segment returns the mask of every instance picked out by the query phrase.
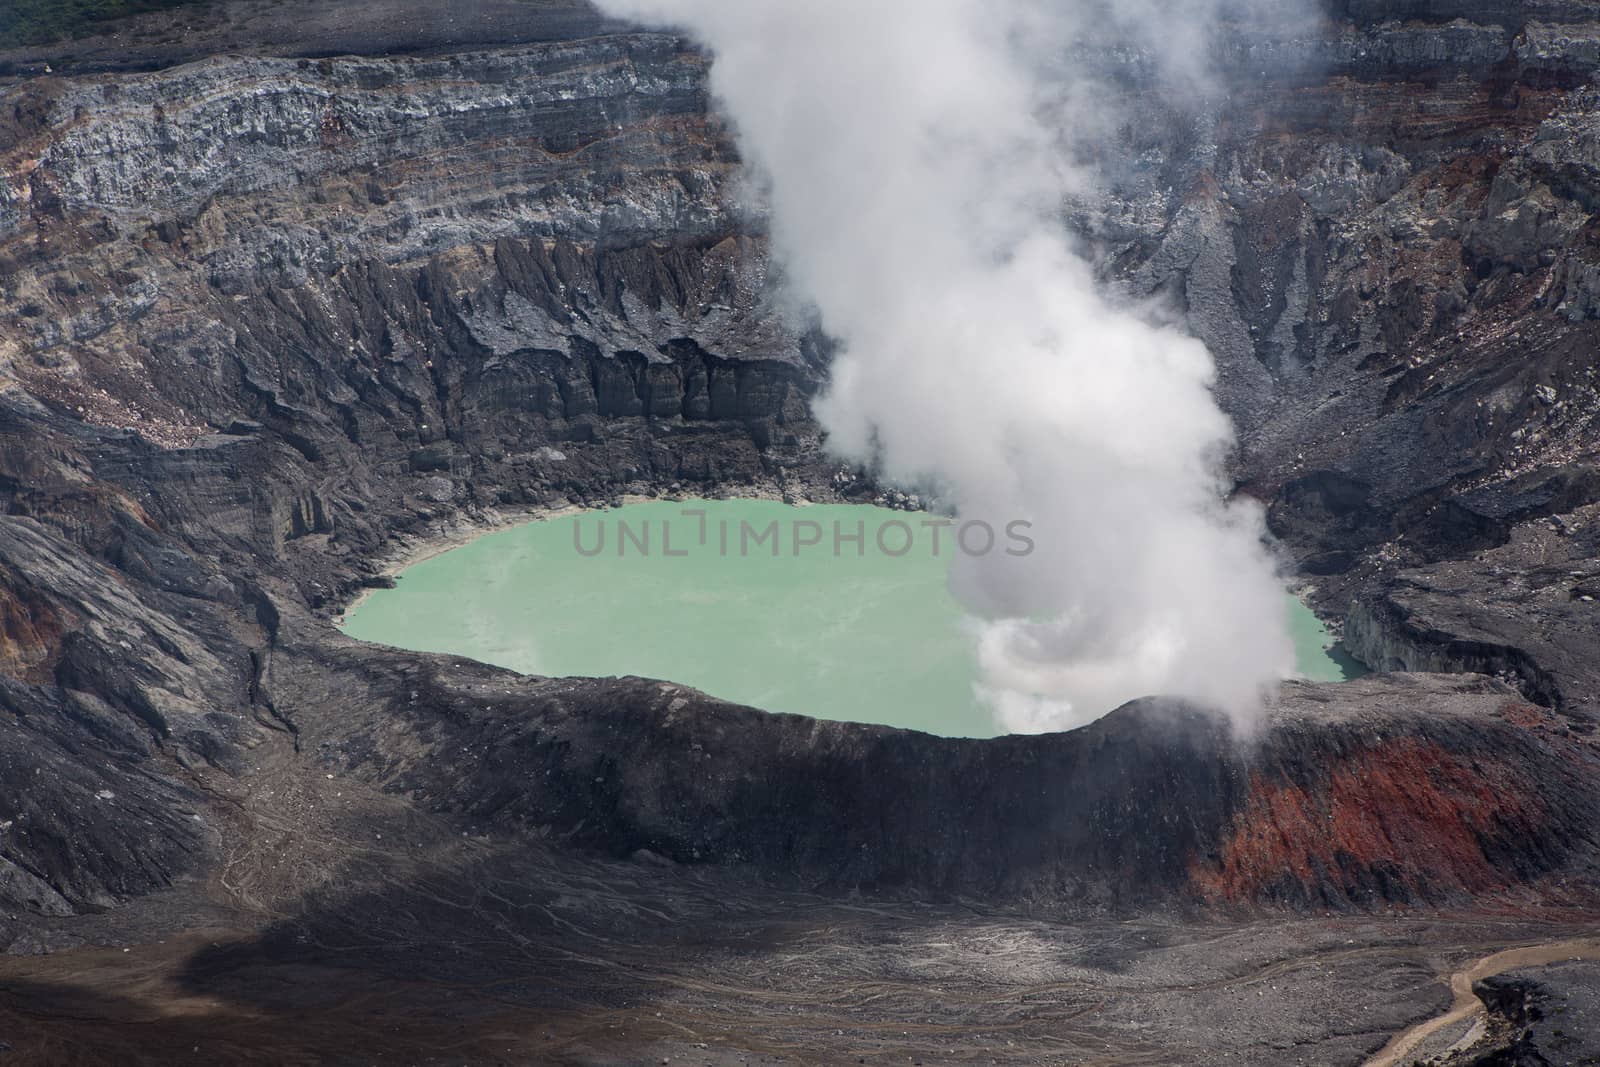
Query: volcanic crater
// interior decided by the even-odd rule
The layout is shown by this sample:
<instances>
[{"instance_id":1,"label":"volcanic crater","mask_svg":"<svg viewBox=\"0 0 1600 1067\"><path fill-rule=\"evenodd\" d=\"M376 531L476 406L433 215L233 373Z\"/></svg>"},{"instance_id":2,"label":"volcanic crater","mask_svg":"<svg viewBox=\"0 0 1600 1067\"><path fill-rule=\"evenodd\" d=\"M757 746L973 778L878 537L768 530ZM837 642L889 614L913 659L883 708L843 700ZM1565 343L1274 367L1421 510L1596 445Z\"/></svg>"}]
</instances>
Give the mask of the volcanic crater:
<instances>
[{"instance_id":1,"label":"volcanic crater","mask_svg":"<svg viewBox=\"0 0 1600 1067\"><path fill-rule=\"evenodd\" d=\"M1342 684L1291 683L1254 735L1169 700L1140 700L1079 731L976 741L760 712L653 679L549 679L347 639L334 619L401 558L539 510L641 497L748 495L879 503L890 486L829 456L811 409L834 345L777 312L765 215L738 200L740 164L706 89L707 58L680 38L607 21L577 1L468 0L444 22L424 0L214 0L89 27L70 40L0 50L0 1040L23 1063L215 1063L1052 1062L1355 1064L1451 1004L1450 977L1502 949L1593 935L1600 806L1600 485L1594 352L1600 339L1599 22L1577 1L1333 2L1293 72L1260 72L1243 48L1235 93L1179 116L1125 80L1130 157L1158 157L1069 214L1110 283L1171 298L1218 359L1218 396L1241 430L1236 489L1261 501L1316 604L1375 675ZM1600 1063L1596 1034L1517 1022L1520 1000L1492 993L1482 1041L1447 1052L1455 1064L1521 1051ZM1600 969L1583 960L1523 974L1545 1017L1589 1018Z\"/></svg>"}]
</instances>

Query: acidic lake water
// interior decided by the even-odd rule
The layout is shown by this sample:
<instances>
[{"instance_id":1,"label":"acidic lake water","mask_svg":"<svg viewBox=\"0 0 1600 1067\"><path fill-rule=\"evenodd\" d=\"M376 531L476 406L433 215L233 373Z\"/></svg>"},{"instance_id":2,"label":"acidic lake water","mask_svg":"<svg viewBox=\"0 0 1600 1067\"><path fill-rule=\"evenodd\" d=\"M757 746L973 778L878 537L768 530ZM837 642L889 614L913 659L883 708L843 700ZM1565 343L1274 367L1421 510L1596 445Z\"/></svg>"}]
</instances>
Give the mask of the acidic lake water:
<instances>
[{"instance_id":1,"label":"acidic lake water","mask_svg":"<svg viewBox=\"0 0 1600 1067\"><path fill-rule=\"evenodd\" d=\"M733 702L830 719L888 724L956 737L993 737L999 729L972 694L974 661L961 610L945 586L955 531L945 531L936 556L926 516L851 505L788 506L768 501L645 502L607 511L575 513L497 531L406 569L393 590L376 590L347 617L343 629L351 637L408 649L461 655L529 674L552 676L640 676L674 681ZM1286 594L1301 672L1314 680L1341 681L1360 672L1307 607ZM848 537L865 530L864 552L847 540L835 553L835 528ZM1001 530L997 550L1008 547Z\"/></svg>"}]
</instances>

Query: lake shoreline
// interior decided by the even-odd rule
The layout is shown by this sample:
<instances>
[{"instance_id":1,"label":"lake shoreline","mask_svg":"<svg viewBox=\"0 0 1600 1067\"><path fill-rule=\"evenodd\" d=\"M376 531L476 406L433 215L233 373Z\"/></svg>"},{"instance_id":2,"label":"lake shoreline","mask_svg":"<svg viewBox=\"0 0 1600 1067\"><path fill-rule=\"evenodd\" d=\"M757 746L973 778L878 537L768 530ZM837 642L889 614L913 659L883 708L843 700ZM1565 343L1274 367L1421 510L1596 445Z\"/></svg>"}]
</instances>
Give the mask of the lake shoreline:
<instances>
[{"instance_id":1,"label":"lake shoreline","mask_svg":"<svg viewBox=\"0 0 1600 1067\"><path fill-rule=\"evenodd\" d=\"M419 536L399 535L382 550L369 558L376 564L375 578L398 579L404 571L443 554L467 546L484 536L587 512L599 514L633 505L664 502L692 504L704 501L753 500L783 503L799 508L820 504L845 504L851 501L796 498L775 483L717 489L719 496L706 497L683 493L662 492L655 495L634 493L619 495L601 506L570 503L552 506L536 505L505 510L489 508L476 513L457 512L435 532ZM368 598L384 586L367 585L355 589L328 617L340 631Z\"/></svg>"},{"instance_id":2,"label":"lake shoreline","mask_svg":"<svg viewBox=\"0 0 1600 1067\"><path fill-rule=\"evenodd\" d=\"M962 720L971 695L988 704L971 637L973 619L949 590L950 540L941 559L938 535L916 571L888 575L911 548L866 553L858 510L878 513L880 546L886 529L912 539L913 514L879 505L786 500L778 493L747 492L714 498L628 494L593 508L566 502L506 515L489 512L396 545L384 562L386 572L409 580L361 590L335 619L345 636L397 647L468 657L529 675L598 677L632 675L669 679L736 703L837 721L872 722L947 736L993 736ZM1334 652L1339 643L1309 606L1285 588L1297 669L1290 679L1337 683L1356 677ZM946 664L966 664L967 675L943 677L935 688L919 692L902 681L883 689L884 665L937 648L939 654L912 673L919 679L937 677ZM785 666L753 672L706 655L708 646L746 665L781 647ZM750 574L747 567L777 566L782 545L783 570L812 569L799 579ZM903 619L942 620L949 615L951 626L923 633L906 629ZM668 538L680 512L699 518L699 529ZM893 707L933 716L938 725L886 716ZM757 549L730 549L729 528L741 544L758 527ZM800 549L824 543L822 529L832 521L834 551ZM686 644L662 636L662 628L698 635ZM430 562L459 550L464 556L449 567ZM479 543L490 534L509 535L498 546ZM796 515L790 533L778 533L786 514ZM598 521L597 539L577 534ZM836 643L843 627L855 627L848 641ZM856 547L840 556L841 535ZM912 643L885 635L918 633ZM805 681L788 677L801 662ZM950 643L959 626L968 636ZM369 598L380 592L382 611Z\"/></svg>"}]
</instances>

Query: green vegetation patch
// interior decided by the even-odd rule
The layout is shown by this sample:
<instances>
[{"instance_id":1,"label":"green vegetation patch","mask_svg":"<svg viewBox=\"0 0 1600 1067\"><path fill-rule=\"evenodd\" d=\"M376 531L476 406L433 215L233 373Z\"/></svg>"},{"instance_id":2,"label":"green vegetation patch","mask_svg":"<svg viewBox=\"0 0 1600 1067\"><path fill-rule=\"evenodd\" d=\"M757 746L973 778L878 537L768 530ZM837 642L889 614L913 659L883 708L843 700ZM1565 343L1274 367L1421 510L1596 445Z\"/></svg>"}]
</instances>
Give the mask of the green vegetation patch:
<instances>
[{"instance_id":1,"label":"green vegetation patch","mask_svg":"<svg viewBox=\"0 0 1600 1067\"><path fill-rule=\"evenodd\" d=\"M129 16L179 7L205 5L211 0L0 0L0 48L51 43L65 38L85 36L96 31L102 23Z\"/></svg>"}]
</instances>

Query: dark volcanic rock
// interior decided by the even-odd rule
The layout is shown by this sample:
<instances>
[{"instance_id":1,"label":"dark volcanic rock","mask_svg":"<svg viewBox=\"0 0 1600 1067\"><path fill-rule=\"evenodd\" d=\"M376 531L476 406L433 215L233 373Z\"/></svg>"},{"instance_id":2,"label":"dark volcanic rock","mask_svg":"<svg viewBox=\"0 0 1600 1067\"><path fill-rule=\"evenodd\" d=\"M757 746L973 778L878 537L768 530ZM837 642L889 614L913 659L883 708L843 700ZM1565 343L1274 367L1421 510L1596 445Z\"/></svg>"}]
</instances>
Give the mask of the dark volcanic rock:
<instances>
[{"instance_id":1,"label":"dark volcanic rock","mask_svg":"<svg viewBox=\"0 0 1600 1067\"><path fill-rule=\"evenodd\" d=\"M673 684L641 680L532 680L462 663L359 647L306 635L307 647L285 640L297 666L293 677L273 678L274 693L299 705L348 707L336 721L309 731L321 759L339 774L375 778L435 811L624 858L643 848L681 863L746 864L775 879L837 890L918 890L1062 906L1121 909L1161 901L1333 906L1464 901L1591 867L1599 766L1590 742L1506 687L1479 679L1422 678L1291 687L1259 737L1235 737L1225 721L1158 701L1129 705L1090 727L1064 734L974 742L768 713L727 705ZM409 721L415 741L394 742L394 719ZM330 679L314 687L305 663L316 658ZM365 683L359 696L337 691L355 671Z\"/></svg>"},{"instance_id":2,"label":"dark volcanic rock","mask_svg":"<svg viewBox=\"0 0 1600 1067\"><path fill-rule=\"evenodd\" d=\"M1600 1061L1600 970L1593 962L1576 960L1542 967L1521 968L1475 982L1471 990L1483 1002L1487 1017L1485 1032L1467 1049L1440 1061L1443 1067L1548 1067L1553 1064L1584 1064Z\"/></svg>"},{"instance_id":3,"label":"dark volcanic rock","mask_svg":"<svg viewBox=\"0 0 1600 1067\"><path fill-rule=\"evenodd\" d=\"M1591 5L1555 0L1396 4L1341 0L1316 34L1245 27L1227 45L1227 92L1176 115L1140 93L1138 55L1100 55L1128 141L1105 152L1104 192L1070 211L1113 286L1170 297L1219 358L1219 393L1244 433L1236 472L1357 652L1376 667L1457 673L1286 687L1280 707L1247 739L1195 711L1142 701L1072 734L973 742L761 713L648 679L541 679L346 641L328 618L401 548L524 508L658 491L872 492L825 460L807 401L827 373L827 339L777 315L760 203L746 203L726 131L707 113L706 60L671 35L635 32L567 2L369 0L364 4L227 1L108 27L110 33L0 58L0 413L0 938L15 952L133 941L122 970L71 953L0 975L0 1032L25 1056L112 1063L274 1057L357 1062L631 1062L815 1049L817 1061L1079 1058L1089 1048L1129 1062L1358 1063L1392 1031L1443 1007L1429 944L1476 945L1486 927L1445 935L1440 912L1402 929L1390 908L1492 908L1494 938L1550 937L1503 929L1509 913L1593 905L1600 644L1594 358L1600 311L1596 226L1600 40ZM1528 993L1516 1047L1559 1060L1555 1000ZM1530 978L1560 992L1580 1036L1586 979L1545 967Z\"/></svg>"},{"instance_id":4,"label":"dark volcanic rock","mask_svg":"<svg viewBox=\"0 0 1600 1067\"><path fill-rule=\"evenodd\" d=\"M743 900L774 942L779 892L974 902L1060 915L1588 903L1594 886L1600 571L1594 346L1600 339L1600 97L1584 83L1600 65L1600 33L1580 3L1340 4L1318 34L1234 41L1229 92L1178 116L1128 88L1126 153L1107 150L1104 197L1075 204L1070 216L1114 286L1171 297L1219 358L1219 393L1244 434L1236 472L1359 655L1377 667L1500 676L1376 677L1343 687L1291 685L1258 737L1238 738L1202 714L1145 701L1073 734L974 742L765 714L651 680L548 680L347 642L328 618L400 548L527 507L611 500L629 491L871 493L871 477L836 477L807 404L827 372L826 337L777 313L760 204L744 202L726 132L707 112L706 61L673 36L615 27L573 4L459 4L452 24L409 0L309 5L211 4L190 36L161 41L175 14L125 25L127 34L0 58L21 76L0 94L0 896L3 935L20 951L108 935L92 913L125 904L158 937L214 907L272 931L249 950L203 945L183 961L198 989L310 941L375 952L440 919L456 955L427 962L466 986L477 978L463 944L566 945L505 893L616 911L656 951L646 916L714 913L685 899ZM1374 1046L1370 1006L1345 1018L1325 1060L1352 1063ZM605 1000L625 949L609 950L582 996ZM1066 1048L1066 1015L1041 1022L1041 1059ZM486 906L475 874L493 869L502 894ZM174 1023L170 1049L192 1049L194 1034ZM64 1016L82 1004L34 990ZM1127 1058L1178 1062L1127 1044Z\"/></svg>"}]
</instances>

